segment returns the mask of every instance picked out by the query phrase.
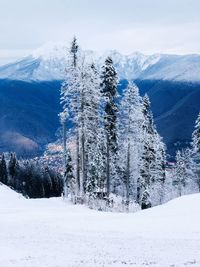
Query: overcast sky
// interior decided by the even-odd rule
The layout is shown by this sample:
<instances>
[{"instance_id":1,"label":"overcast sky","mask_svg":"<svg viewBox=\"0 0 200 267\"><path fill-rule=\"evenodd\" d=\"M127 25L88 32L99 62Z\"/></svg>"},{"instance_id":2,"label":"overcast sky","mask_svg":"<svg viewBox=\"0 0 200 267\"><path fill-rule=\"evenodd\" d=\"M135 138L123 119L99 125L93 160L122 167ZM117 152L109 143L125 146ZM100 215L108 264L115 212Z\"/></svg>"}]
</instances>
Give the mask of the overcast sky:
<instances>
[{"instance_id":1,"label":"overcast sky","mask_svg":"<svg viewBox=\"0 0 200 267\"><path fill-rule=\"evenodd\" d=\"M73 35L77 36L82 47L86 49L101 50L116 49L123 53L127 54L136 51L140 51L148 54L153 53L175 53L179 54L194 53L200 53L200 0L15 0L0 0L0 31L1 35L0 44L0 55L1 61L7 61L26 54L47 42L68 42L72 39Z\"/></svg>"}]
</instances>

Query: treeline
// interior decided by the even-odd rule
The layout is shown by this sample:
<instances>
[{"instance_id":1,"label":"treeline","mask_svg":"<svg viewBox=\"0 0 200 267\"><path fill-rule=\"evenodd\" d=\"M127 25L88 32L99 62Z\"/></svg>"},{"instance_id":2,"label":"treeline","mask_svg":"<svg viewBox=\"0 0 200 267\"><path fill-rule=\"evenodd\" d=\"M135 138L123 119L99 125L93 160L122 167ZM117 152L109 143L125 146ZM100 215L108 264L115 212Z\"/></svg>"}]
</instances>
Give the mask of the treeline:
<instances>
[{"instance_id":1,"label":"treeline","mask_svg":"<svg viewBox=\"0 0 200 267\"><path fill-rule=\"evenodd\" d=\"M109 56L100 70L96 68L94 63L88 63L86 58L79 49L76 38L74 38L72 42L68 57L70 62L66 68L66 78L61 89L61 102L63 110L60 116L63 127L64 160L65 164L64 194L67 198L70 194L74 203L80 202L82 203L94 199L104 199L109 207L112 205L112 196L118 196L122 199L124 204L128 210L131 203L137 203L144 209L162 203L163 191L165 179L165 146L155 127L148 96L141 97L135 84L130 81L120 102L117 91L118 83L118 76L112 60ZM70 129L70 133L65 131L73 124L73 128Z\"/></svg>"},{"instance_id":2,"label":"treeline","mask_svg":"<svg viewBox=\"0 0 200 267\"><path fill-rule=\"evenodd\" d=\"M174 176L173 183L176 188L177 188L178 194L180 197L182 195L199 191L200 193L200 112L195 123L195 127L194 131L192 135L192 143L190 149L189 147L185 149L176 152L176 162L175 167L172 174Z\"/></svg>"},{"instance_id":3,"label":"treeline","mask_svg":"<svg viewBox=\"0 0 200 267\"><path fill-rule=\"evenodd\" d=\"M15 190L30 198L45 198L61 196L63 189L63 181L61 175L55 171L50 169L47 167L42 167L38 161L31 160L19 161L14 153L11 153L8 161L6 162L4 154L1 155L0 162L0 181L4 184L9 186Z\"/></svg>"}]
</instances>

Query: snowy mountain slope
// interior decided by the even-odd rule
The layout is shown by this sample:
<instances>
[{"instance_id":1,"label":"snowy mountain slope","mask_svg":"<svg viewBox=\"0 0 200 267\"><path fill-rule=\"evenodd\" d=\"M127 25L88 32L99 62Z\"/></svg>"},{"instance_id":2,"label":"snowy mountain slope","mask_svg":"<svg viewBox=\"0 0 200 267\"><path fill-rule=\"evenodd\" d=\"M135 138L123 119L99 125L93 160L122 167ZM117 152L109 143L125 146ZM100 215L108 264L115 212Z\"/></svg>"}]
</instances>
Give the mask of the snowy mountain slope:
<instances>
[{"instance_id":1,"label":"snowy mountain slope","mask_svg":"<svg viewBox=\"0 0 200 267\"><path fill-rule=\"evenodd\" d=\"M61 198L28 200L4 186L0 185L0 223L1 227L0 238L0 246L1 250L0 267L31 267L35 266L62 267L78 267L85 266L89 267L112 266L118 267L127 266L144 266L148 265L157 267L176 266L200 266L200 256L199 252L200 242L200 217L198 211L200 203L200 194L185 196L174 200L164 205L132 214L112 213L98 212L87 208L83 206L75 206L65 202Z\"/></svg>"},{"instance_id":2,"label":"snowy mountain slope","mask_svg":"<svg viewBox=\"0 0 200 267\"><path fill-rule=\"evenodd\" d=\"M149 56L143 54L139 52L132 53L131 55L123 55L118 52L114 50L115 51L109 51L98 57L96 57L96 60L99 66L99 67L103 65L105 60L108 56L112 57L113 60L119 76L122 79L135 79L139 77L143 71L144 71L155 64L155 63L159 61L161 55L157 54Z\"/></svg>"},{"instance_id":3,"label":"snowy mountain slope","mask_svg":"<svg viewBox=\"0 0 200 267\"><path fill-rule=\"evenodd\" d=\"M146 80L160 80L177 81L196 82L200 82L200 55L187 55L183 56L173 55L161 55L163 56L159 58L161 59L153 65L150 66L142 72L139 76L141 80L145 79Z\"/></svg>"},{"instance_id":4,"label":"snowy mountain slope","mask_svg":"<svg viewBox=\"0 0 200 267\"><path fill-rule=\"evenodd\" d=\"M2 101L2 105L0 111L0 152L7 151L14 151L19 155L25 156L26 155L32 156L42 153L46 144L55 140L55 134L56 130L59 126L58 114L60 110L59 98L60 92L60 83L64 76L64 70L67 63L67 47L62 45L54 45L50 44L42 47L33 52L31 55L16 62L0 67L0 97ZM156 55L148 56L137 52L127 56L122 55L116 51L108 51L102 54L97 53L93 51L85 51L86 56L90 61L94 60L98 62L98 68L102 65L107 56L112 56L121 79L135 79L140 91L141 95L148 93L152 104L152 108L157 127L167 146L169 155L174 155L177 149L182 149L190 143L195 120L200 109L199 94L200 96L200 55L188 55L184 56L170 55ZM121 93L126 85L125 81L120 81L119 92ZM14 134L20 138L11 138L15 142L10 142L10 136Z\"/></svg>"},{"instance_id":5,"label":"snowy mountain slope","mask_svg":"<svg viewBox=\"0 0 200 267\"><path fill-rule=\"evenodd\" d=\"M94 60L100 68L107 56L111 56L113 59L119 75L120 79L147 79L185 81L200 82L200 55L188 55L184 56L172 55L156 54L148 56L138 52L136 52L130 55L123 55L114 50L112 51L108 51L102 54L97 53L93 51L84 51L86 56L90 61ZM0 67L0 79L10 79L30 81L59 80L63 79L67 58L67 47L63 45L48 44L38 49L28 56L16 62L5 65Z\"/></svg>"},{"instance_id":6,"label":"snowy mountain slope","mask_svg":"<svg viewBox=\"0 0 200 267\"><path fill-rule=\"evenodd\" d=\"M66 66L67 62L67 47L61 45L57 45L53 46L46 45L36 50L32 54L25 58L16 62L9 64L0 67L0 78L5 79L26 80L24 81L33 80L37 80L41 81L48 80L60 80L64 78L64 70ZM116 51L110 51L106 52L101 55L92 51L83 51L89 61L96 61L99 68L103 64L106 57L111 56L114 60L120 78L136 78L144 70L149 66L153 64L159 60L160 55L146 56L137 52L129 56L125 56Z\"/></svg>"}]
</instances>

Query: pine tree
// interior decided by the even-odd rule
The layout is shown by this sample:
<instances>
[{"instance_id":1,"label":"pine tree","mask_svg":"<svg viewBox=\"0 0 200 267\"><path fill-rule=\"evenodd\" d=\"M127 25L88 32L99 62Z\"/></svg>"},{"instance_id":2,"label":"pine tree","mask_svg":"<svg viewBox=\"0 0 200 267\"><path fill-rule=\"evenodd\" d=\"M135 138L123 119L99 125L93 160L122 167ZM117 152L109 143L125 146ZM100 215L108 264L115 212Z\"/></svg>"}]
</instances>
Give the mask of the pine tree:
<instances>
[{"instance_id":1,"label":"pine tree","mask_svg":"<svg viewBox=\"0 0 200 267\"><path fill-rule=\"evenodd\" d=\"M161 181L159 182L164 183L166 178L166 173L165 169L166 161L166 154L165 149L166 151L165 145L157 131L155 131L155 137L154 146L156 153L156 162L155 166L156 174L156 181Z\"/></svg>"},{"instance_id":2,"label":"pine tree","mask_svg":"<svg viewBox=\"0 0 200 267\"><path fill-rule=\"evenodd\" d=\"M190 158L191 161L190 164L192 167L192 176L198 186L200 192L200 112L196 120L195 124L195 128L193 133L192 134L192 152L193 152L191 157Z\"/></svg>"},{"instance_id":3,"label":"pine tree","mask_svg":"<svg viewBox=\"0 0 200 267\"><path fill-rule=\"evenodd\" d=\"M8 171L9 177L8 181L9 185L14 186L12 187L16 187L17 182L16 178L19 170L19 164L17 159L15 153L12 153L11 152L9 161L8 166Z\"/></svg>"},{"instance_id":4,"label":"pine tree","mask_svg":"<svg viewBox=\"0 0 200 267\"><path fill-rule=\"evenodd\" d=\"M0 162L0 182L1 182L7 185L8 181L8 176L6 163L5 159L4 154L2 154Z\"/></svg>"},{"instance_id":5,"label":"pine tree","mask_svg":"<svg viewBox=\"0 0 200 267\"><path fill-rule=\"evenodd\" d=\"M150 195L148 190L147 187L143 193L142 192L141 204L141 208L144 209L150 208L152 206L151 203Z\"/></svg>"},{"instance_id":6,"label":"pine tree","mask_svg":"<svg viewBox=\"0 0 200 267\"><path fill-rule=\"evenodd\" d=\"M155 161L152 163L151 168L151 176L152 176L150 188L151 189L150 196L151 194L152 205L154 206L162 203L164 196L164 189L166 177L166 169L165 171L166 159L165 146L162 140L162 139L155 128L154 131L154 140L153 144L154 144L155 157Z\"/></svg>"},{"instance_id":7,"label":"pine tree","mask_svg":"<svg viewBox=\"0 0 200 267\"><path fill-rule=\"evenodd\" d=\"M116 102L117 94L117 88L118 80L116 71L114 67L112 59L109 56L105 61L105 63L102 69L102 81L101 85L105 103L104 118L104 123L106 139L106 187L108 198L111 191L111 175L114 176L116 169L116 163L117 141L117 128L116 130L117 122L117 113L118 111Z\"/></svg>"},{"instance_id":8,"label":"pine tree","mask_svg":"<svg viewBox=\"0 0 200 267\"><path fill-rule=\"evenodd\" d=\"M43 170L43 180L45 195L45 197L49 198L50 196L51 198L52 190L52 182L49 172L49 168L47 167L46 166ZM35 178L33 175L33 179Z\"/></svg>"},{"instance_id":9,"label":"pine tree","mask_svg":"<svg viewBox=\"0 0 200 267\"><path fill-rule=\"evenodd\" d=\"M150 108L150 103L149 99L147 95L145 95L143 99L143 107L142 111L143 113L144 119L142 127L143 131L143 146L141 159L140 176L138 182L137 189L138 187L138 195L137 199L140 203L143 192L147 190L147 188L149 188L151 183L153 179L151 171L152 166L155 162L156 158L155 156L154 143L154 136L153 119L152 114Z\"/></svg>"},{"instance_id":10,"label":"pine tree","mask_svg":"<svg viewBox=\"0 0 200 267\"><path fill-rule=\"evenodd\" d=\"M192 177L195 182L198 186L199 191L200 193L200 113L199 113L196 120L195 124L195 128L192 134L192 152L190 156L190 164L192 171Z\"/></svg>"},{"instance_id":11,"label":"pine tree","mask_svg":"<svg viewBox=\"0 0 200 267\"><path fill-rule=\"evenodd\" d=\"M64 176L66 180L64 183L64 187L65 186L69 189L70 189L72 200L75 194L75 180L73 168L71 154L69 149L68 148L67 157L65 170L66 174L65 172ZM66 188L63 189L66 190ZM65 195L67 194L66 192Z\"/></svg>"},{"instance_id":12,"label":"pine tree","mask_svg":"<svg viewBox=\"0 0 200 267\"><path fill-rule=\"evenodd\" d=\"M148 191L150 198L152 202L151 205L161 204L163 196L164 191L165 173L165 147L160 136L159 135L154 124L153 117L152 113L150 109L150 103L149 99L146 94L143 99L143 114L144 118L143 127L143 145L141 161L141 166L140 170L141 175L138 187L138 202L141 197L143 191Z\"/></svg>"},{"instance_id":13,"label":"pine tree","mask_svg":"<svg viewBox=\"0 0 200 267\"><path fill-rule=\"evenodd\" d=\"M80 85L81 75L80 68L79 51L79 47L75 36L72 42L69 55L69 63L66 69L66 77L64 82L61 88L61 103L63 107L63 111L60 114L61 122L63 126L64 152L64 169L67 165L67 159L66 138L66 123L73 124L75 132L76 144L76 197L80 195L80 186L81 188L80 179L80 89L81 91ZM66 183L66 176L64 180ZM66 185L63 187L67 188ZM65 170L65 174L67 173Z\"/></svg>"},{"instance_id":14,"label":"pine tree","mask_svg":"<svg viewBox=\"0 0 200 267\"><path fill-rule=\"evenodd\" d=\"M120 165L122 169L121 175L123 179L125 186L126 204L128 208L130 197L136 197L135 187L136 183L136 177L139 177L140 173L139 172L139 162L141 147L142 123L143 119L141 99L139 95L138 89L134 83L129 82L124 94L124 96L120 108L120 127L119 125L120 133Z\"/></svg>"},{"instance_id":15,"label":"pine tree","mask_svg":"<svg viewBox=\"0 0 200 267\"><path fill-rule=\"evenodd\" d=\"M194 151L199 154L200 154L200 112L195 123L195 129L192 135L193 143L192 143L193 145Z\"/></svg>"},{"instance_id":16,"label":"pine tree","mask_svg":"<svg viewBox=\"0 0 200 267\"><path fill-rule=\"evenodd\" d=\"M34 183L33 178L34 180L33 173L33 167L34 169L32 162L27 160L27 161L24 162L24 166L23 181L23 194L26 196L31 198L35 196L35 193L33 187L34 189Z\"/></svg>"},{"instance_id":17,"label":"pine tree","mask_svg":"<svg viewBox=\"0 0 200 267\"><path fill-rule=\"evenodd\" d=\"M100 100L101 96L100 91L100 78L96 68L93 63L92 65L86 65L84 69L85 69L85 77L84 81L85 85L85 94L83 115L84 127L85 149L85 169L84 192L87 192L91 197L95 192L99 190L99 180L101 176L100 169L102 157L101 152L101 146L100 142L102 142L101 133L102 133L100 115Z\"/></svg>"},{"instance_id":18,"label":"pine tree","mask_svg":"<svg viewBox=\"0 0 200 267\"><path fill-rule=\"evenodd\" d=\"M177 151L176 156L176 163L175 174L176 176L174 180L174 184L177 185L178 189L179 196L181 196L186 185L187 175L187 171L186 167L185 160L183 153L181 151Z\"/></svg>"}]
</instances>

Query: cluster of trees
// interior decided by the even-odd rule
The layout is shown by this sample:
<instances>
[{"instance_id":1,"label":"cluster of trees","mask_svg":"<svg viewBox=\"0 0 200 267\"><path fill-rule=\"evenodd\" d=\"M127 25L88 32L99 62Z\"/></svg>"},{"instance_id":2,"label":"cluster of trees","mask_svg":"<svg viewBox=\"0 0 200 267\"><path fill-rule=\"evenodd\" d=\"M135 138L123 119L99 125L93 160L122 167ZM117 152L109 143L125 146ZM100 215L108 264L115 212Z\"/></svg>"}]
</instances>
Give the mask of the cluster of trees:
<instances>
[{"instance_id":1,"label":"cluster of trees","mask_svg":"<svg viewBox=\"0 0 200 267\"><path fill-rule=\"evenodd\" d=\"M0 181L6 185L7 185L26 196L26 197L35 198L54 197L61 196L63 189L63 181L62 176L53 170L52 170L47 167L42 167L37 161L31 160L21 161L19 162L15 154L11 152L8 163L6 162L4 154L1 155L0 162Z\"/></svg>"},{"instance_id":2,"label":"cluster of trees","mask_svg":"<svg viewBox=\"0 0 200 267\"><path fill-rule=\"evenodd\" d=\"M81 54L76 38L74 38L69 53L69 63L66 69L66 78L61 89L61 102L63 109L60 115L61 122L63 126L64 160L65 167L64 180L64 194L67 198L70 194L74 202L83 202L87 199L104 198L109 206L111 203L111 195L119 196L123 198L124 204L128 209L131 202L136 202L143 208L147 208L161 203L163 194L163 185L165 181L165 147L155 127L151 110L148 96L141 97L135 84L129 81L123 96L122 100L119 100L117 89L118 85L118 77L112 60L109 56L100 70L95 67L94 63L88 63L84 56ZM70 125L74 125L67 133L66 131Z\"/></svg>"},{"instance_id":3,"label":"cluster of trees","mask_svg":"<svg viewBox=\"0 0 200 267\"><path fill-rule=\"evenodd\" d=\"M101 69L97 69L94 63L88 62L78 46L76 37L72 42L68 57L69 61L66 70L66 78L61 87L61 103L63 111L59 114L63 129L64 165L64 175L62 176L56 171L47 167L43 167L37 160L18 161L14 153L10 153L10 159L6 160L3 153L0 158L0 181L18 191L31 198L52 197L61 196L62 192L66 198L70 196L74 203L100 203L94 201L99 200L104 202L107 207L112 207L114 198L120 199L124 208L129 211L131 204L136 203L143 209L157 205L177 196L200 191L200 113L197 119L192 137L192 147L177 152L175 166L168 171L165 170L166 164L165 146L155 127L148 96L140 97L138 87L130 80L120 99L117 92L118 84L118 77L112 59L108 57Z\"/></svg>"},{"instance_id":4,"label":"cluster of trees","mask_svg":"<svg viewBox=\"0 0 200 267\"><path fill-rule=\"evenodd\" d=\"M192 193L198 190L200 193L200 114L199 114L196 121L195 125L195 129L192 135L192 144L191 148L187 148L180 151L177 151L176 156L176 163L173 175L174 175L174 185L177 187L178 191L178 195L184 195L182 194Z\"/></svg>"}]
</instances>

